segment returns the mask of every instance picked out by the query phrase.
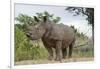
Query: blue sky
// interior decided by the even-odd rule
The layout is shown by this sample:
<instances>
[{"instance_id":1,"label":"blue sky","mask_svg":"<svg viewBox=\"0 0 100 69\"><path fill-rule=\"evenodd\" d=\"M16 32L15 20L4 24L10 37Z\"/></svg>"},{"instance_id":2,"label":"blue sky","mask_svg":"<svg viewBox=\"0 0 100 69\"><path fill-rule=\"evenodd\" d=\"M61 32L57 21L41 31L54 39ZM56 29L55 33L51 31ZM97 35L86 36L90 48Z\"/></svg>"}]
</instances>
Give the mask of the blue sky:
<instances>
[{"instance_id":1,"label":"blue sky","mask_svg":"<svg viewBox=\"0 0 100 69\"><path fill-rule=\"evenodd\" d=\"M88 25L86 19L85 21L86 16L80 16L82 15L78 16L73 16L73 14L68 12L68 11L65 10L67 6L66 7L64 6L54 6L40 5L36 5L22 4L15 4L15 17L16 17L20 14L22 13L27 15L32 16L36 15L37 11L39 14L39 12L43 12L46 11L50 13L50 14L54 14L55 16L59 16L61 19L62 20L58 23L62 23L66 25L73 25L77 28L79 32L81 32L86 33L89 29L89 31L86 35L90 37L91 37L92 33L91 26Z\"/></svg>"}]
</instances>

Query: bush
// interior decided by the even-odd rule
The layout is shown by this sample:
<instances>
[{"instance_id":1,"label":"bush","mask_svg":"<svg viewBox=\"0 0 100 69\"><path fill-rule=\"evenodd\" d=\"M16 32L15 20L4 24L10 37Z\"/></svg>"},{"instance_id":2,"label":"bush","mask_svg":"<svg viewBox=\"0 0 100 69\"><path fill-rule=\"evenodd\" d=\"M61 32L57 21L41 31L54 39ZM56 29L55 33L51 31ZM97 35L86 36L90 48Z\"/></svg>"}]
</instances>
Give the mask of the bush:
<instances>
[{"instance_id":1,"label":"bush","mask_svg":"<svg viewBox=\"0 0 100 69\"><path fill-rule=\"evenodd\" d=\"M15 55L14 58L15 56L15 61L27 60L38 59L43 59L47 58L48 54L45 48L44 47L40 47L39 44L34 44L27 38L22 29L17 26L15 26L15 49L14 47L15 51L15 53L14 51Z\"/></svg>"}]
</instances>

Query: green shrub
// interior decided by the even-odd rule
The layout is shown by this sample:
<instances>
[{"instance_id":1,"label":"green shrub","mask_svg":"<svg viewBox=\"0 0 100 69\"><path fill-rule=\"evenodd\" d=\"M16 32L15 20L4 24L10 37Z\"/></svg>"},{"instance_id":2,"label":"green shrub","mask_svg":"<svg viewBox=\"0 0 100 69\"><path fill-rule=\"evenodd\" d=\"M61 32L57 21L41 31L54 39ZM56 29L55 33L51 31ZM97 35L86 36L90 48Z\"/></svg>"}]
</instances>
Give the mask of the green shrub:
<instances>
[{"instance_id":1,"label":"green shrub","mask_svg":"<svg viewBox=\"0 0 100 69\"><path fill-rule=\"evenodd\" d=\"M15 56L15 61L27 60L38 59L43 59L47 58L48 54L45 48L40 46L39 45L41 44L33 43L27 38L22 29L16 26L15 27L15 49L14 47L15 51L15 53L14 51L15 54L14 58Z\"/></svg>"}]
</instances>

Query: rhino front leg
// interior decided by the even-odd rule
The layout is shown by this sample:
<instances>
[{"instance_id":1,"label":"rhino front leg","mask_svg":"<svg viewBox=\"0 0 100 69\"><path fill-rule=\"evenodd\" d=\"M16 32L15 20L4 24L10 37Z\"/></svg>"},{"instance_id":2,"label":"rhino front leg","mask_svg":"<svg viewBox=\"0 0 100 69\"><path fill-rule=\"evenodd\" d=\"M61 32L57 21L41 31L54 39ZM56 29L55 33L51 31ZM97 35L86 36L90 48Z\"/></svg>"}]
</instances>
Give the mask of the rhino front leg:
<instances>
[{"instance_id":1,"label":"rhino front leg","mask_svg":"<svg viewBox=\"0 0 100 69\"><path fill-rule=\"evenodd\" d=\"M62 42L61 41L57 41L56 46L56 60L62 62L62 48L61 50L62 46Z\"/></svg>"},{"instance_id":2,"label":"rhino front leg","mask_svg":"<svg viewBox=\"0 0 100 69\"><path fill-rule=\"evenodd\" d=\"M51 47L46 47L47 51L48 51L49 55L48 59L51 60L55 59L54 58L53 55L53 51Z\"/></svg>"},{"instance_id":3,"label":"rhino front leg","mask_svg":"<svg viewBox=\"0 0 100 69\"><path fill-rule=\"evenodd\" d=\"M45 47L48 52L49 56L48 57L49 60L53 60L54 59L53 55L53 51L51 46L44 40L43 39L43 43Z\"/></svg>"}]
</instances>

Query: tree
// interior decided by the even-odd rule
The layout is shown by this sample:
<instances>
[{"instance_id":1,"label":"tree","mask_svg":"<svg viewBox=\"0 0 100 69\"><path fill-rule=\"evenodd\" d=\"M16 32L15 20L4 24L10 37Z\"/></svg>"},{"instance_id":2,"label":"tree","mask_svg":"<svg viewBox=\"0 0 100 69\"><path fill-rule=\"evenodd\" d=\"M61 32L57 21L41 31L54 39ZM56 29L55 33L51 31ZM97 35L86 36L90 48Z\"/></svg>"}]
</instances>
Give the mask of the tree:
<instances>
[{"instance_id":1,"label":"tree","mask_svg":"<svg viewBox=\"0 0 100 69\"><path fill-rule=\"evenodd\" d=\"M85 16L83 15L87 16L86 19L88 22L88 24L92 25L93 29L94 27L94 8L90 8L78 7L69 7L65 9L72 13L74 13L74 16L80 15Z\"/></svg>"},{"instance_id":2,"label":"tree","mask_svg":"<svg viewBox=\"0 0 100 69\"><path fill-rule=\"evenodd\" d=\"M35 21L34 16L32 17L25 14L19 14L18 17L15 17L16 22L17 21L19 21L19 25L20 25L24 28L26 28L27 25L33 25L33 26L39 23ZM46 11L42 13L36 13L36 16L41 22L44 16L46 16L49 21L53 21L54 23L58 23L60 21L60 17L55 17L54 14L50 14Z\"/></svg>"},{"instance_id":3,"label":"tree","mask_svg":"<svg viewBox=\"0 0 100 69\"><path fill-rule=\"evenodd\" d=\"M66 10L74 14L74 16L80 15L84 16L85 14L86 18L87 22L88 20L88 24L92 26L92 32L93 30L92 34L92 38L94 41L94 8L90 8L80 7L68 7L64 10Z\"/></svg>"},{"instance_id":4,"label":"tree","mask_svg":"<svg viewBox=\"0 0 100 69\"><path fill-rule=\"evenodd\" d=\"M23 29L25 29L27 25L36 25L38 23L36 22L35 22L33 17L23 14L19 14L18 17L15 17L16 22L17 21L19 21L19 25L23 27Z\"/></svg>"},{"instance_id":5,"label":"tree","mask_svg":"<svg viewBox=\"0 0 100 69\"><path fill-rule=\"evenodd\" d=\"M55 17L54 14L51 14L46 11L42 13L35 13L37 14L37 18L39 18L39 20L42 20L45 15L49 21L53 21L54 23L58 23L60 21L60 17Z\"/></svg>"},{"instance_id":6,"label":"tree","mask_svg":"<svg viewBox=\"0 0 100 69\"><path fill-rule=\"evenodd\" d=\"M19 14L18 17L15 18L15 20L16 20L23 24L30 24L35 23L32 17L29 16L24 14Z\"/></svg>"}]
</instances>

